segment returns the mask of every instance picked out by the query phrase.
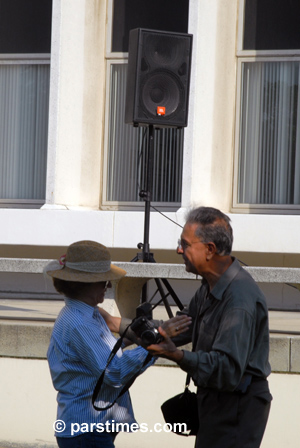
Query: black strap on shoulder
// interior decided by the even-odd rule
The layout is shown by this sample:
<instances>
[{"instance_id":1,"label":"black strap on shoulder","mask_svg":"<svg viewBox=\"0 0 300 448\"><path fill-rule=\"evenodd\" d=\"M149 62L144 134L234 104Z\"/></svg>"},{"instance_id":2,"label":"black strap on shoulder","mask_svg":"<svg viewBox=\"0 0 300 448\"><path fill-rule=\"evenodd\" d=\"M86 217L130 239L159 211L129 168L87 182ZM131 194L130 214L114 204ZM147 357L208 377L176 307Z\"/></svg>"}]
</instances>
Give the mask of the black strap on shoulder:
<instances>
[{"instance_id":1,"label":"black strap on shoulder","mask_svg":"<svg viewBox=\"0 0 300 448\"><path fill-rule=\"evenodd\" d=\"M185 385L185 389L189 387L191 377L190 374L187 374Z\"/></svg>"},{"instance_id":2,"label":"black strap on shoulder","mask_svg":"<svg viewBox=\"0 0 300 448\"><path fill-rule=\"evenodd\" d=\"M139 375L144 366L147 365L152 358L152 355L148 354L145 359L139 371L133 375L133 377L125 384L116 398L113 402L108 405L104 407L99 407L94 404L98 396L104 379L105 371L117 352L121 347L122 343L127 331L131 324L125 329L123 334L117 341L113 349L110 354L109 358L108 358L106 366L98 380L93 392L92 401L93 406L95 410L100 411L106 410L112 407L116 403L117 399L123 395L131 386Z\"/></svg>"}]
</instances>

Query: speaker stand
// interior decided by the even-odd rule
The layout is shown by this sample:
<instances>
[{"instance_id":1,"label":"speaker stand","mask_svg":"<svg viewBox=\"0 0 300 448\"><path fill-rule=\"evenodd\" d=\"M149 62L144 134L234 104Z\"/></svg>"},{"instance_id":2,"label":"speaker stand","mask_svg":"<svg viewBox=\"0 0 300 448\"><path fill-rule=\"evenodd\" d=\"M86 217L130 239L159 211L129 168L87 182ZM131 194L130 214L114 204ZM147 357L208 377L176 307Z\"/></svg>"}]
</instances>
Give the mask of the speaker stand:
<instances>
[{"instance_id":1,"label":"speaker stand","mask_svg":"<svg viewBox=\"0 0 300 448\"><path fill-rule=\"evenodd\" d=\"M146 185L146 189L140 191L139 196L145 201L144 222L144 236L143 243L140 243L136 246L143 251L136 254L136 257L130 261L135 262L141 261L148 263L156 263L152 252L150 252L149 236L150 226L150 219L151 195L153 184L153 170L154 148L154 129L153 125L149 125L148 145L147 156ZM156 305L163 302L169 318L174 316L173 315L171 308L168 302L167 297L170 295L181 311L184 307L173 289L167 279L161 279L157 278L154 279L159 293L161 297L161 299ZM147 283L143 286L142 293L142 303L147 302L148 292ZM162 285L166 288L167 292L166 293Z\"/></svg>"}]
</instances>

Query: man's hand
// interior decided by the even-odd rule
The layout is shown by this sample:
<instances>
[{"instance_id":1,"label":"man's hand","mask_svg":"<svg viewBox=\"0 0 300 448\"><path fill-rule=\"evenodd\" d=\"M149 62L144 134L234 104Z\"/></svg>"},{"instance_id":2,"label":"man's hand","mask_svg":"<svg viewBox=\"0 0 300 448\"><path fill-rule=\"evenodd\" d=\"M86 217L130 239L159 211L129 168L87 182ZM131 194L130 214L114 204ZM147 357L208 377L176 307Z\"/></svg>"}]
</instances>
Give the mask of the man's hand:
<instances>
[{"instance_id":1,"label":"man's hand","mask_svg":"<svg viewBox=\"0 0 300 448\"><path fill-rule=\"evenodd\" d=\"M115 333L119 333L120 329L121 318L110 315L109 313L102 308L100 307L98 307L99 311L101 315L104 319L107 325L110 330L111 331Z\"/></svg>"},{"instance_id":2,"label":"man's hand","mask_svg":"<svg viewBox=\"0 0 300 448\"><path fill-rule=\"evenodd\" d=\"M164 338L164 340L159 344L153 344L149 346L146 348L149 352L151 355L169 359L173 361L178 362L182 359L183 355L183 351L178 349L172 341L168 336L166 332L161 328L163 327L159 327L158 329L160 333Z\"/></svg>"},{"instance_id":3,"label":"man's hand","mask_svg":"<svg viewBox=\"0 0 300 448\"><path fill-rule=\"evenodd\" d=\"M189 316L185 315L181 315L181 316L174 317L164 322L161 326L161 327L166 333L169 338L175 337L184 332L187 331L190 326L192 322L192 318Z\"/></svg>"}]
</instances>

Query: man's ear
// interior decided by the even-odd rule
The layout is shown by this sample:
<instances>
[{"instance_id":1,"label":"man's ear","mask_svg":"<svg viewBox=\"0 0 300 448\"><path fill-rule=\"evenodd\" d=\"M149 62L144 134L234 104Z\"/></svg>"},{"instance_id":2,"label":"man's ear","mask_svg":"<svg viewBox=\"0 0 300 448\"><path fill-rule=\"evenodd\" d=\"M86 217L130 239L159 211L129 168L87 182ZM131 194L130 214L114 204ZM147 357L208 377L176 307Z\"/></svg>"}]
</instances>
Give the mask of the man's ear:
<instances>
[{"instance_id":1,"label":"man's ear","mask_svg":"<svg viewBox=\"0 0 300 448\"><path fill-rule=\"evenodd\" d=\"M206 243L206 248L207 246L206 253L206 257L207 261L211 260L214 255L215 255L217 251L216 246L213 242L208 242L210 243Z\"/></svg>"}]
</instances>

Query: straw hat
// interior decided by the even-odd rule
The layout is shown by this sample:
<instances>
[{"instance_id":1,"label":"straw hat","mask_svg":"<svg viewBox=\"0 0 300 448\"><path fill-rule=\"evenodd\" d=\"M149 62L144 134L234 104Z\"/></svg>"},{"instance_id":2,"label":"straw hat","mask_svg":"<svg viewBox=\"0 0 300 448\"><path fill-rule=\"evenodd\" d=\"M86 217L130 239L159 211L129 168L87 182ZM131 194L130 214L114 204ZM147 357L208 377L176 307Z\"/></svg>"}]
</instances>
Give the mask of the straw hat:
<instances>
[{"instance_id":1,"label":"straw hat","mask_svg":"<svg viewBox=\"0 0 300 448\"><path fill-rule=\"evenodd\" d=\"M52 262L47 265L44 271L46 274L52 277L68 281L72 281L89 283L119 279L126 275L126 271L118 267L111 264L111 258L108 249L102 244L92 241L80 241L72 244L68 247L66 255L62 256L59 261Z\"/></svg>"}]
</instances>

